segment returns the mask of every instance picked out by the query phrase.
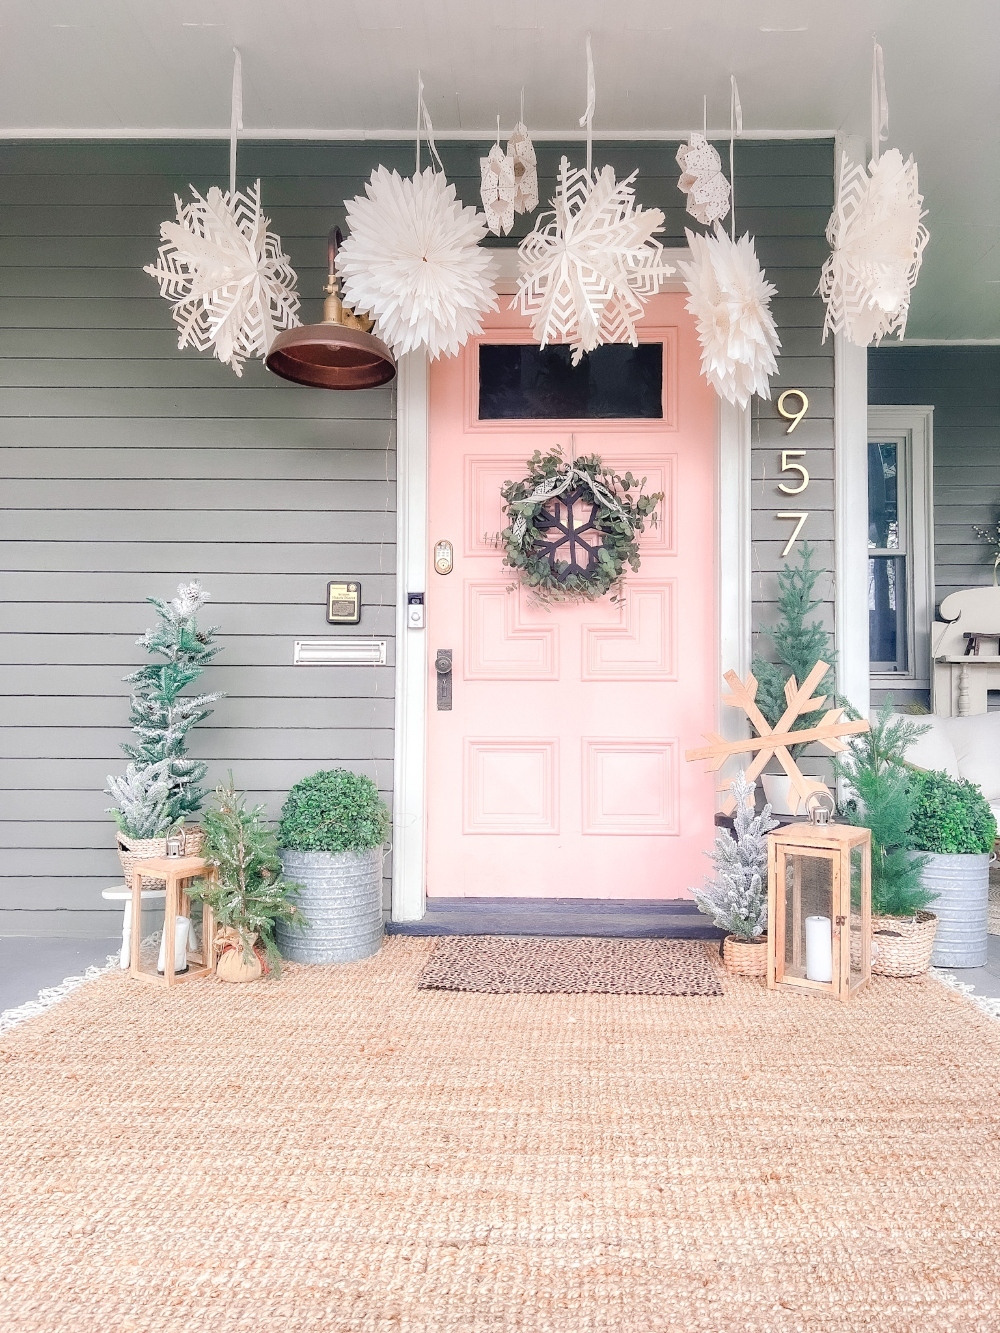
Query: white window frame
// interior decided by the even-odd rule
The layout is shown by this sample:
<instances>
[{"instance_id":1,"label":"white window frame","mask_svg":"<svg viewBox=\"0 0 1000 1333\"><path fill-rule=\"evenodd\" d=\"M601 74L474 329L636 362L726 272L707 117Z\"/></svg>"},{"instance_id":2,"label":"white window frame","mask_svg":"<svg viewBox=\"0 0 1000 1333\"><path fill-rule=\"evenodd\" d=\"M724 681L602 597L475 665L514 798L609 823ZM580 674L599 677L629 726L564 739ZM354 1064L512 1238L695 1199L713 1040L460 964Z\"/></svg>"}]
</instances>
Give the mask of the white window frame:
<instances>
[{"instance_id":1,"label":"white window frame","mask_svg":"<svg viewBox=\"0 0 1000 1333\"><path fill-rule=\"evenodd\" d=\"M933 496L933 407L924 405L871 405L868 410L868 443L895 443L898 447L898 486L901 494L900 515L905 547L907 598L907 670L903 672L870 672L872 689L889 690L903 686L909 690L929 690L931 685L931 627L935 607ZM866 503L866 561L867 557L867 507Z\"/></svg>"}]
</instances>

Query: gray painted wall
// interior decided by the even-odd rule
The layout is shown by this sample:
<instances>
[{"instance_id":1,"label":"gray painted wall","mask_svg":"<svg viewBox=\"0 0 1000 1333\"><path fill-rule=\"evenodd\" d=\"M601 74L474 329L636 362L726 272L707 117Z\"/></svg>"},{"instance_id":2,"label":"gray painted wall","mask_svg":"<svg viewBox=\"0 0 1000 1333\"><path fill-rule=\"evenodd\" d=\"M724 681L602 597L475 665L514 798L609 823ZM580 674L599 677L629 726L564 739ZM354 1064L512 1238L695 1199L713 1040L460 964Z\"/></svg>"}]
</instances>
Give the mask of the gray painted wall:
<instances>
[{"instance_id":1,"label":"gray painted wall","mask_svg":"<svg viewBox=\"0 0 1000 1333\"><path fill-rule=\"evenodd\" d=\"M98 894L120 877L102 790L107 773L124 765L117 745L127 734L127 688L120 679L142 659L134 641L150 621L147 594L170 596L178 581L200 575L211 594L224 649L203 685L230 693L194 737L191 751L210 760L212 781L232 768L237 781L275 813L290 783L319 767L343 764L371 774L391 796L392 668L292 668L292 639L325 634L325 582L337 574L357 574L364 584L363 634L392 641L394 618L394 403L392 390L341 396L285 385L251 362L240 380L211 357L177 350L169 309L140 267L155 256L160 221L173 216L173 194L226 181L227 149L218 143L45 143L0 147L0 475L5 509L0 594L6 604L0 634L0 865L0 932L105 934L117 924ZM825 252L823 233L832 200L832 143L739 143L737 155L737 224L756 235L758 256L779 289L773 305L784 348L778 387L805 387L812 408L791 442L810 451L809 537L832 569L832 347L820 345L822 306L813 294ZM262 177L265 208L299 274L305 321L319 316L326 232L377 161L411 171L412 151L403 145L267 144L240 148L240 180ZM785 505L775 487L783 424L771 403L754 411L754 623L769 621L786 528L772 514ZM639 168L639 202L665 209L667 242L681 243L686 222L672 144L599 147L621 176ZM480 145L443 145L444 164L466 202L476 201ZM547 144L538 152L543 198L550 191L561 149ZM522 217L510 244L533 223Z\"/></svg>"},{"instance_id":2,"label":"gray painted wall","mask_svg":"<svg viewBox=\"0 0 1000 1333\"><path fill-rule=\"evenodd\" d=\"M934 515L936 603L956 589L991 583L993 555L989 546L977 539L972 526L992 527L1000 517L1000 346L954 346L900 347L885 346L868 351L870 404L922 404L934 406Z\"/></svg>"}]
</instances>

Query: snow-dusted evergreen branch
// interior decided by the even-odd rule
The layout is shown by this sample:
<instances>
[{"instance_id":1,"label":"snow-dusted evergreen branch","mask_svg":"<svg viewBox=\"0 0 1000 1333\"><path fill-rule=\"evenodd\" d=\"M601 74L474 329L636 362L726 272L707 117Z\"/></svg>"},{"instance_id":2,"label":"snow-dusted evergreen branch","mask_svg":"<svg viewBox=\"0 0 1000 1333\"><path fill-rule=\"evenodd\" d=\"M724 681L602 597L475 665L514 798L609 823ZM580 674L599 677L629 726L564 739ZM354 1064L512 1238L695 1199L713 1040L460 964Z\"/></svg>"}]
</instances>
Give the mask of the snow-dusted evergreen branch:
<instances>
[{"instance_id":1,"label":"snow-dusted evergreen branch","mask_svg":"<svg viewBox=\"0 0 1000 1333\"><path fill-rule=\"evenodd\" d=\"M754 814L755 783L748 783L741 767L730 787L737 801L732 836L726 828L717 831L713 850L709 853L715 865L716 875L701 889L691 889L699 910L711 917L717 926L740 940L756 940L766 933L767 925L767 833L777 827L777 821L771 819L770 805L766 805L760 815Z\"/></svg>"}]
</instances>

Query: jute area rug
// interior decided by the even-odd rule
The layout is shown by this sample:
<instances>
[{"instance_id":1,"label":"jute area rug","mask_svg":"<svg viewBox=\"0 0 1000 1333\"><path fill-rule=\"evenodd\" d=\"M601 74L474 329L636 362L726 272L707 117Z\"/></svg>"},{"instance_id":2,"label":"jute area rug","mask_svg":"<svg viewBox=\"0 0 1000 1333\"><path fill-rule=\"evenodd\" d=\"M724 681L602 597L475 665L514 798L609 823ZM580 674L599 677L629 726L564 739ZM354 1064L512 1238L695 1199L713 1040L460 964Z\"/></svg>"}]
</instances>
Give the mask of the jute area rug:
<instances>
[{"instance_id":1,"label":"jute area rug","mask_svg":"<svg viewBox=\"0 0 1000 1333\"><path fill-rule=\"evenodd\" d=\"M718 972L707 956L704 946L697 941L489 936L456 936L439 938L419 980L420 988L500 994L535 993L701 996L715 996L723 994Z\"/></svg>"},{"instance_id":2,"label":"jute area rug","mask_svg":"<svg viewBox=\"0 0 1000 1333\"><path fill-rule=\"evenodd\" d=\"M280 981L241 986L197 980L164 994L113 974L92 982L0 1041L0 1329L57 1332L307 1330L335 1333L650 1333L843 1333L997 1333L1000 1312L1000 1025L940 983L879 980L851 1005L769 992L756 981L724 978L722 997L467 994L418 989L433 941L395 938L372 961L338 968L288 966Z\"/></svg>"}]
</instances>

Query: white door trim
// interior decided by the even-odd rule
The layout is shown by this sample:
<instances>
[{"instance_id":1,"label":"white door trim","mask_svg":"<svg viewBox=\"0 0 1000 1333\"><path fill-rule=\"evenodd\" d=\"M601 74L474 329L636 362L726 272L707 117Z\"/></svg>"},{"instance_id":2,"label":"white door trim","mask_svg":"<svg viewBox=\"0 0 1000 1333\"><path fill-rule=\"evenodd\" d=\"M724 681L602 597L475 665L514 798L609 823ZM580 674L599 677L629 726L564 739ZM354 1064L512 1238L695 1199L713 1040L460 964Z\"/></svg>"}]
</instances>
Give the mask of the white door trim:
<instances>
[{"instance_id":1,"label":"white door trim","mask_svg":"<svg viewBox=\"0 0 1000 1333\"><path fill-rule=\"evenodd\" d=\"M425 912L426 805L425 798L428 689L426 635L430 631L407 628L407 593L426 592L428 549L428 396L429 368L426 356L413 354L400 359L397 395L397 581L392 920L418 921ZM720 401L717 432L716 594L717 606L716 635L719 690L723 671L734 669L743 677L749 669L751 652L750 411ZM516 250L502 251L498 292L511 292ZM720 707L719 728L726 736L743 736L737 711ZM663 286L666 291L680 289L679 275ZM669 259L689 257L686 249L667 252Z\"/></svg>"},{"instance_id":2,"label":"white door trim","mask_svg":"<svg viewBox=\"0 0 1000 1333\"><path fill-rule=\"evenodd\" d=\"M407 626L408 593L426 593L428 537L428 399L429 367L426 354L419 352L400 357L397 386L397 528L396 651L393 813L392 920L420 921L425 909L425 793L427 677L426 629Z\"/></svg>"}]
</instances>

